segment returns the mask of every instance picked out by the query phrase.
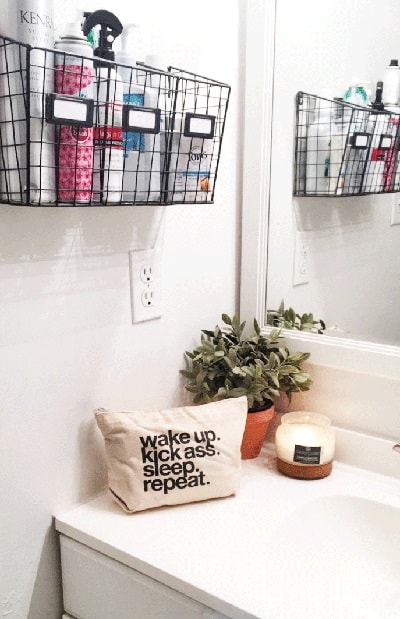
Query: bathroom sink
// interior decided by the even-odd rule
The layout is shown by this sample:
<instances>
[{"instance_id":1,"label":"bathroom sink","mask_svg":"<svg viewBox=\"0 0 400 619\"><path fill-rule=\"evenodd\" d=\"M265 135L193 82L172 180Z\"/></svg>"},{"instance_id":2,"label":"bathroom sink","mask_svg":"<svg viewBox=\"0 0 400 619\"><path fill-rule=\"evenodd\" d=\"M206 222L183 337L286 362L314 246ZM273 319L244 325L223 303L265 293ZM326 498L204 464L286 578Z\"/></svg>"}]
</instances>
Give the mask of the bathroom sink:
<instances>
[{"instance_id":1,"label":"bathroom sink","mask_svg":"<svg viewBox=\"0 0 400 619\"><path fill-rule=\"evenodd\" d=\"M295 509L288 517L284 518L272 536L269 558L279 569L275 570L270 589L275 591L281 607L276 609L278 617L302 616L306 611L310 617L366 619L380 617L387 619L400 617L400 508L361 497L329 495L316 498Z\"/></svg>"}]
</instances>

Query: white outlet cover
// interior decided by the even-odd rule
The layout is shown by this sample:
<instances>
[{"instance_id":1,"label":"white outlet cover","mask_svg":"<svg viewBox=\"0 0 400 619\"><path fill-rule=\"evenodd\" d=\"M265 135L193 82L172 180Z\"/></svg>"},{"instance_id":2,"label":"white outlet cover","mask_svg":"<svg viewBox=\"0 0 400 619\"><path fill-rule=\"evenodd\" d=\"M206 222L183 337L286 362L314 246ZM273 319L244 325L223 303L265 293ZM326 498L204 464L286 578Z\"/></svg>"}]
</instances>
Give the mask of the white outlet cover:
<instances>
[{"instance_id":1,"label":"white outlet cover","mask_svg":"<svg viewBox=\"0 0 400 619\"><path fill-rule=\"evenodd\" d=\"M293 271L293 278L292 285L295 286L301 285L309 283L309 271L310 251L310 247L307 238L307 233L296 231Z\"/></svg>"},{"instance_id":2,"label":"white outlet cover","mask_svg":"<svg viewBox=\"0 0 400 619\"><path fill-rule=\"evenodd\" d=\"M396 225L400 225L400 203L398 194L395 194L393 198L391 216L391 221L390 225L392 226Z\"/></svg>"},{"instance_id":3,"label":"white outlet cover","mask_svg":"<svg viewBox=\"0 0 400 619\"><path fill-rule=\"evenodd\" d=\"M134 324L156 319L160 318L163 313L162 309L161 286L161 249L154 249L131 251L129 253L129 265L131 300L132 323ZM150 281L143 277L143 271L151 273ZM151 303L147 303L149 298L151 298Z\"/></svg>"}]
</instances>

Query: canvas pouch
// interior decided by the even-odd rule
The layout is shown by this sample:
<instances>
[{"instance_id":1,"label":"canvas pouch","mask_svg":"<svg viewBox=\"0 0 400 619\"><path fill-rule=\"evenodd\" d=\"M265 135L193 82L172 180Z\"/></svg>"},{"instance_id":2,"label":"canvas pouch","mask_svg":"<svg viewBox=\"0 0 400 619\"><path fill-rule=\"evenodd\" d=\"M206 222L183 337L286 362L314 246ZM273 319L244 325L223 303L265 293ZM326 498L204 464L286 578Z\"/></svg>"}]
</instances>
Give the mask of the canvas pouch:
<instances>
[{"instance_id":1,"label":"canvas pouch","mask_svg":"<svg viewBox=\"0 0 400 619\"><path fill-rule=\"evenodd\" d=\"M238 492L241 470L241 454L240 450L247 412L247 398L243 396L203 405L165 409L148 412L113 412L98 408L94 412L97 424L104 437L109 491L114 499L124 511L131 513L161 506L186 503L233 495Z\"/></svg>"}]
</instances>

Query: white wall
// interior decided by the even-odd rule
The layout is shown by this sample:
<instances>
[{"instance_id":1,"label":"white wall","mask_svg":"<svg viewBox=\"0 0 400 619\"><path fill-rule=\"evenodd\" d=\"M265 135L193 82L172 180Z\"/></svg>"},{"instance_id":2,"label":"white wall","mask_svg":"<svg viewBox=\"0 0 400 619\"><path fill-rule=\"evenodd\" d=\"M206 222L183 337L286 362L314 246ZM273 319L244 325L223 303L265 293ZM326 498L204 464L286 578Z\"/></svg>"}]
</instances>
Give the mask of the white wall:
<instances>
[{"instance_id":1,"label":"white wall","mask_svg":"<svg viewBox=\"0 0 400 619\"><path fill-rule=\"evenodd\" d=\"M238 294L239 227L241 102L242 43L242 4L237 0L204 1L195 11L182 1L137 3L130 14L126 2L119 0L109 7L125 21L152 24L151 35L140 44L149 52L162 53L166 61L229 83L233 86L214 205L198 206L86 208L34 208L0 205L0 433L1 531L0 614L14 619L55 619L60 617L61 603L58 547L51 515L96 492L105 482L102 443L93 423L92 410L98 406L120 409L142 409L179 404L187 398L179 378L179 370L184 364L183 351L198 342L201 328L211 328L219 321L221 312L234 312ZM131 325L128 273L128 250L154 246L161 238L162 225L164 229L163 267L164 313L162 319L137 325ZM76 1L57 10L58 25L72 17ZM95 8L95 2L86 2L85 9Z\"/></svg>"},{"instance_id":2,"label":"white wall","mask_svg":"<svg viewBox=\"0 0 400 619\"><path fill-rule=\"evenodd\" d=\"M320 2L316 0L294 3L289 0L277 0L276 68L274 82L274 102L270 228L269 238L267 304L269 308L276 308L282 298L301 313L313 311L317 318L324 318L328 326L339 325L351 338L400 345L400 331L397 308L400 291L400 226L389 227L393 200L399 200L399 194L382 196L334 199L306 198L292 199L293 140L294 132L294 104L296 91L302 91L323 96L342 96L349 85L356 80L368 81L374 86L391 58L400 58L400 44L396 24L400 23L400 4L395 0L381 0L378 11L375 0ZM309 284L292 287L295 231L303 230L310 249Z\"/></svg>"}]
</instances>

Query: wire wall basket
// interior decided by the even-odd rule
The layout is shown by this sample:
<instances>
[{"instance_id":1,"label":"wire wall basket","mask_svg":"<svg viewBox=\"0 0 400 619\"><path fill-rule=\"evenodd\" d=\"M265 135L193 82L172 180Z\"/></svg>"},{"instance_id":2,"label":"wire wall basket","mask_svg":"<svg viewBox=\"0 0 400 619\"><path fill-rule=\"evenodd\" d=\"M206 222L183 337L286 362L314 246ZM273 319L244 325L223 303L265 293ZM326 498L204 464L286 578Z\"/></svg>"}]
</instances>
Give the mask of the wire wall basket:
<instances>
[{"instance_id":1,"label":"wire wall basket","mask_svg":"<svg viewBox=\"0 0 400 619\"><path fill-rule=\"evenodd\" d=\"M213 203L218 167L231 88L223 83L172 67L165 72L140 63L134 67L102 61L100 70L96 70L92 59L67 52L33 47L0 36L0 202L23 205L54 206L90 206L189 203Z\"/></svg>"},{"instance_id":2,"label":"wire wall basket","mask_svg":"<svg viewBox=\"0 0 400 619\"><path fill-rule=\"evenodd\" d=\"M295 196L324 196L333 197L396 192L400 191L400 164L399 159L400 137L400 114L387 109L380 110L358 106L338 100L332 100L302 92L298 92L296 98L296 124L294 174L294 188L293 192Z\"/></svg>"}]
</instances>

